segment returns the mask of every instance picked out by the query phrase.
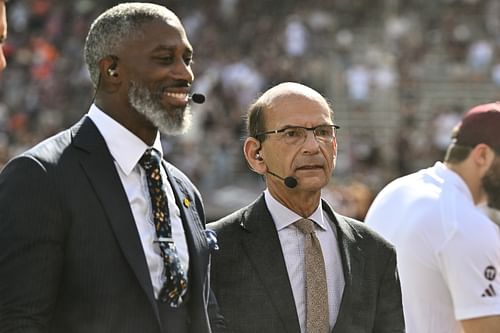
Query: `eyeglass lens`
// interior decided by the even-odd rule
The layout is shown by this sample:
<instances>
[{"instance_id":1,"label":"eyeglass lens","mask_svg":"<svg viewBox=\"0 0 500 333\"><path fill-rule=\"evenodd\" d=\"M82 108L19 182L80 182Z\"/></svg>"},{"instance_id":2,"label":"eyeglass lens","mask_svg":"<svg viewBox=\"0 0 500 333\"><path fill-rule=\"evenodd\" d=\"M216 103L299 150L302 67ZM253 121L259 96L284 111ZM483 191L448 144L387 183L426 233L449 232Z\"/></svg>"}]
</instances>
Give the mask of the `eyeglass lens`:
<instances>
[{"instance_id":1,"label":"eyeglass lens","mask_svg":"<svg viewBox=\"0 0 500 333\"><path fill-rule=\"evenodd\" d=\"M312 130L316 139L321 142L332 142L335 137L335 128L332 126L319 126L313 129L308 129L301 127L296 127L288 128L283 131L283 135L284 139L287 144L300 144L304 142L307 136L307 131Z\"/></svg>"}]
</instances>

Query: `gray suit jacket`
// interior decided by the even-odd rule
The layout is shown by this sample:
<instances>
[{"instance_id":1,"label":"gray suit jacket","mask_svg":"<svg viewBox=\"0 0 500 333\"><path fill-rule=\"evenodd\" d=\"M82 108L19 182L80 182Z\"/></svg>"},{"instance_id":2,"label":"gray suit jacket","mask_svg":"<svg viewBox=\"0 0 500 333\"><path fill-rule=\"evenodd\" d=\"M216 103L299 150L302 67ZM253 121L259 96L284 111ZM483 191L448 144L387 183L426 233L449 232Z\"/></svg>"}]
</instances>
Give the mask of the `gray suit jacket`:
<instances>
[{"instance_id":1,"label":"gray suit jacket","mask_svg":"<svg viewBox=\"0 0 500 333\"><path fill-rule=\"evenodd\" d=\"M73 127L41 143L29 151L9 162L0 175L0 332L100 333L119 332L135 332L153 333L168 332L168 325L154 297L152 284L143 249L126 194L104 140L91 120L86 117ZM193 332L209 332L207 309L209 249L204 232L204 213L199 193L186 176L165 161L164 166L176 197L185 231L190 255L190 264L188 314Z\"/></svg>"},{"instance_id":2,"label":"gray suit jacket","mask_svg":"<svg viewBox=\"0 0 500 333\"><path fill-rule=\"evenodd\" d=\"M207 225L217 233L220 250L212 256L212 287L225 320L228 332L243 333L300 333L300 328L292 292L276 228L262 194L255 202L216 222ZM323 207L336 228L344 272L345 284L339 315L332 333L404 332L404 325L400 287L396 269L396 257L393 247L362 223L335 213L325 201Z\"/></svg>"}]
</instances>

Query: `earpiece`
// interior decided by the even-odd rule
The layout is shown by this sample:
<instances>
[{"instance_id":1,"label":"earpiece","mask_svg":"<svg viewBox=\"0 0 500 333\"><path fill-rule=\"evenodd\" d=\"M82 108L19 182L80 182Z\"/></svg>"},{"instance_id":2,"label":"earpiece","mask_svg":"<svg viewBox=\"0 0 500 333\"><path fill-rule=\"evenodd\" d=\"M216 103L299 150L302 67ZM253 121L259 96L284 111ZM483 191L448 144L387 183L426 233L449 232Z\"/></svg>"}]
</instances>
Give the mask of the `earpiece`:
<instances>
[{"instance_id":1,"label":"earpiece","mask_svg":"<svg viewBox=\"0 0 500 333\"><path fill-rule=\"evenodd\" d=\"M109 66L107 70L107 74L110 76L116 77L118 75L116 71L117 63L115 59L113 59L113 63Z\"/></svg>"},{"instance_id":2,"label":"earpiece","mask_svg":"<svg viewBox=\"0 0 500 333\"><path fill-rule=\"evenodd\" d=\"M112 69L108 68L107 72L109 76L111 76L116 77L117 75L116 71Z\"/></svg>"},{"instance_id":3,"label":"earpiece","mask_svg":"<svg viewBox=\"0 0 500 333\"><path fill-rule=\"evenodd\" d=\"M116 77L119 74L117 74L115 69L110 67L110 68L107 69L107 74L110 76Z\"/></svg>"},{"instance_id":4,"label":"earpiece","mask_svg":"<svg viewBox=\"0 0 500 333\"><path fill-rule=\"evenodd\" d=\"M263 161L263 159L259 153L258 153L255 155L255 159L259 161Z\"/></svg>"}]
</instances>

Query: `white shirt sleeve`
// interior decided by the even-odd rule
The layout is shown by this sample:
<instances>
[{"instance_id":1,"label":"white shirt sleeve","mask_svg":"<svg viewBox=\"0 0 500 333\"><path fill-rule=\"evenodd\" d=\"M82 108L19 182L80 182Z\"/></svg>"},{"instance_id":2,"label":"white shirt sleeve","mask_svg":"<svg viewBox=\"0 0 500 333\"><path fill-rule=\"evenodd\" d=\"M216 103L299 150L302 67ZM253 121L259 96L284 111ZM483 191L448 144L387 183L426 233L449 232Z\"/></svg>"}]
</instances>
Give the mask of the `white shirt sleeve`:
<instances>
[{"instance_id":1,"label":"white shirt sleeve","mask_svg":"<svg viewBox=\"0 0 500 333\"><path fill-rule=\"evenodd\" d=\"M460 320L495 315L500 315L500 232L498 227L479 212L469 212L457 217L460 221L456 224L457 228L450 233L448 238L437 253L437 260L440 264L443 277L446 281L453 301L456 320Z\"/></svg>"}]
</instances>

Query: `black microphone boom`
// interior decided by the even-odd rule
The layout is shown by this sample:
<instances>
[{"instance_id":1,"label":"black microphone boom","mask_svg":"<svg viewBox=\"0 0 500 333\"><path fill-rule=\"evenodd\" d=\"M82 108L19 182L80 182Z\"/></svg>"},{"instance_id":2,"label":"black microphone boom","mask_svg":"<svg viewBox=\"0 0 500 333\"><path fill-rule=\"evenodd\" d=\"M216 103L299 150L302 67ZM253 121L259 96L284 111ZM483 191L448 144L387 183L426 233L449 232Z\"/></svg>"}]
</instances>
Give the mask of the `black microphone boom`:
<instances>
[{"instance_id":1,"label":"black microphone boom","mask_svg":"<svg viewBox=\"0 0 500 333\"><path fill-rule=\"evenodd\" d=\"M267 171L267 173L268 173L283 181L284 183L287 187L292 189L296 187L298 184L297 179L291 176L289 176L284 178L270 171Z\"/></svg>"},{"instance_id":2,"label":"black microphone boom","mask_svg":"<svg viewBox=\"0 0 500 333\"><path fill-rule=\"evenodd\" d=\"M195 103L199 104L203 104L205 101L205 96L202 94L198 93L194 93L188 98L191 100Z\"/></svg>"}]
</instances>

